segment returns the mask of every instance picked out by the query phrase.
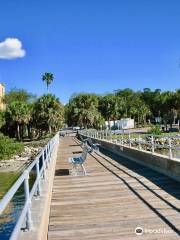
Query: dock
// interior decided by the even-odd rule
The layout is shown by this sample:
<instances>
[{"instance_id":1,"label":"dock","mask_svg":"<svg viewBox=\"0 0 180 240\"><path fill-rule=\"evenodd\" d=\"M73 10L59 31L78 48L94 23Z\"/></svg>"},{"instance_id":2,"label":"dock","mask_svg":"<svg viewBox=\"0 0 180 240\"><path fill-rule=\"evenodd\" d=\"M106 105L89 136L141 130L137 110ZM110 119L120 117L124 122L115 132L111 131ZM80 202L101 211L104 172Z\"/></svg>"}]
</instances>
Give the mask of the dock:
<instances>
[{"instance_id":1,"label":"dock","mask_svg":"<svg viewBox=\"0 0 180 240\"><path fill-rule=\"evenodd\" d=\"M51 202L50 211L48 233L48 240L83 240L90 239L103 240L162 239L180 239L180 201L180 188L178 182L162 174L124 158L105 152L94 152L88 155L85 165L88 174L84 176L82 174L76 175L71 172L72 167L68 162L68 157L80 154L82 149L77 139L71 136L66 136L60 140L56 163Z\"/></svg>"}]
</instances>

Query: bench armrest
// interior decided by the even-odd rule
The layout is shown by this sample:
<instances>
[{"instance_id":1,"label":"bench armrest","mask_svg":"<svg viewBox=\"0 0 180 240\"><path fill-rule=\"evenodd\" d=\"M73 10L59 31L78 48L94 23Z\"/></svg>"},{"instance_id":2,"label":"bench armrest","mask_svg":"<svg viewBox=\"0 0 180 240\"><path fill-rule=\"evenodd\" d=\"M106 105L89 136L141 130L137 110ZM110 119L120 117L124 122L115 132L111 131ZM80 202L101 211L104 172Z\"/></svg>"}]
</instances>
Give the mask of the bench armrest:
<instances>
[{"instance_id":1,"label":"bench armrest","mask_svg":"<svg viewBox=\"0 0 180 240\"><path fill-rule=\"evenodd\" d=\"M96 146L101 146L101 144L97 143L93 144Z\"/></svg>"}]
</instances>

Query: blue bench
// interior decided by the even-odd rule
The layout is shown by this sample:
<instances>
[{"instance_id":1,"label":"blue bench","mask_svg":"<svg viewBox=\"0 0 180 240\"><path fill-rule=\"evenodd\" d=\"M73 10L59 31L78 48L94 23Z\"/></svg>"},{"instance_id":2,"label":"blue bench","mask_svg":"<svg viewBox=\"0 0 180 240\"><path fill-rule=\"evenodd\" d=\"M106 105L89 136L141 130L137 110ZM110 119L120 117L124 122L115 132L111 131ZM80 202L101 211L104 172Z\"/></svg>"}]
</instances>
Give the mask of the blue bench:
<instances>
[{"instance_id":1,"label":"blue bench","mask_svg":"<svg viewBox=\"0 0 180 240\"><path fill-rule=\"evenodd\" d=\"M99 151L99 146L100 148L101 144L95 143L93 143L91 138L89 138L88 137L87 142L92 149Z\"/></svg>"},{"instance_id":2,"label":"blue bench","mask_svg":"<svg viewBox=\"0 0 180 240\"><path fill-rule=\"evenodd\" d=\"M75 156L71 157L68 159L69 163L73 165L73 169L75 169L76 170L76 174L77 174L77 166L79 165L81 168L84 174L85 175L86 175L86 171L84 165L83 165L86 159L88 152L92 151L87 147L84 147L82 154L79 156Z\"/></svg>"},{"instance_id":3,"label":"blue bench","mask_svg":"<svg viewBox=\"0 0 180 240\"><path fill-rule=\"evenodd\" d=\"M86 145L87 145L88 138L84 139L80 134L79 137L81 141L81 145L82 147Z\"/></svg>"}]
</instances>

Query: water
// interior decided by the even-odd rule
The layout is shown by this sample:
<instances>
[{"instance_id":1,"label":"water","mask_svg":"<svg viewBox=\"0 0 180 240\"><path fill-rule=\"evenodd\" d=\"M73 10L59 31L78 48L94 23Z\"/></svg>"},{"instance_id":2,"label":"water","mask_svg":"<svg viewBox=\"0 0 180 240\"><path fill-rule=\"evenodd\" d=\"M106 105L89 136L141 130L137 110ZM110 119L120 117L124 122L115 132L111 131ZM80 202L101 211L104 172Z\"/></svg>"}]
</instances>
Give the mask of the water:
<instances>
[{"instance_id":1,"label":"water","mask_svg":"<svg viewBox=\"0 0 180 240\"><path fill-rule=\"evenodd\" d=\"M12 199L0 217L0 240L8 240L20 215L22 209L25 202L24 190L24 186L22 185ZM20 175L20 173L11 173L5 172L7 173L0 173L0 198L4 197L3 196ZM30 189L36 177L34 173L30 175Z\"/></svg>"},{"instance_id":2,"label":"water","mask_svg":"<svg viewBox=\"0 0 180 240\"><path fill-rule=\"evenodd\" d=\"M23 192L23 187L21 187L12 200L8 205L4 211L2 216L0 218L0 239L3 240L8 240L15 225L22 209L24 204L25 200Z\"/></svg>"}]
</instances>

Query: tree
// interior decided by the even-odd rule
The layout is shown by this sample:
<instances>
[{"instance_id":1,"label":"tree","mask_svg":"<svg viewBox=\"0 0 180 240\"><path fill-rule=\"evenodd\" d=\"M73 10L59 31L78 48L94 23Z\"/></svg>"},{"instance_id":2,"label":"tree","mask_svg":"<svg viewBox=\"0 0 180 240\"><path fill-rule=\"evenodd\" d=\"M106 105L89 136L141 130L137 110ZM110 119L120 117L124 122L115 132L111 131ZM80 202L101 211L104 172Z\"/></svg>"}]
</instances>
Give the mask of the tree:
<instances>
[{"instance_id":1,"label":"tree","mask_svg":"<svg viewBox=\"0 0 180 240\"><path fill-rule=\"evenodd\" d=\"M24 135L24 130L26 130L27 135L30 136L30 124L32 120L32 115L33 103L36 99L36 97L34 94L30 93L23 89L18 89L14 88L9 91L5 96L4 100L6 104L7 107L4 115L5 115L6 124L3 128L3 132L6 134L8 133L10 136L15 137L15 135L18 139L22 139Z\"/></svg>"},{"instance_id":2,"label":"tree","mask_svg":"<svg viewBox=\"0 0 180 240\"><path fill-rule=\"evenodd\" d=\"M46 72L42 75L42 80L46 82L47 88L47 92L49 87L49 85L53 82L54 78L54 75L52 73Z\"/></svg>"},{"instance_id":3,"label":"tree","mask_svg":"<svg viewBox=\"0 0 180 240\"><path fill-rule=\"evenodd\" d=\"M5 116L4 111L0 111L0 129L4 124L5 126Z\"/></svg>"},{"instance_id":4,"label":"tree","mask_svg":"<svg viewBox=\"0 0 180 240\"><path fill-rule=\"evenodd\" d=\"M42 135L42 131L46 131L45 132L49 131L50 134L58 130L58 128L62 127L64 119L64 108L62 104L60 102L58 98L51 94L46 94L48 95L44 95L38 99L34 106L34 110L33 117L36 128L40 130Z\"/></svg>"},{"instance_id":5,"label":"tree","mask_svg":"<svg viewBox=\"0 0 180 240\"><path fill-rule=\"evenodd\" d=\"M147 106L143 100L141 100L140 94L135 94L131 100L130 109L129 111L130 115L130 116L134 117L137 121L138 127L140 123L143 125L146 123L146 117L150 115L151 113L150 108L149 110L148 104Z\"/></svg>"},{"instance_id":6,"label":"tree","mask_svg":"<svg viewBox=\"0 0 180 240\"><path fill-rule=\"evenodd\" d=\"M177 112L178 121L179 125L179 131L180 129L180 89L177 89L175 93L175 97L174 100L175 104L175 108Z\"/></svg>"},{"instance_id":7,"label":"tree","mask_svg":"<svg viewBox=\"0 0 180 240\"><path fill-rule=\"evenodd\" d=\"M16 136L18 140L22 139L23 137L23 128L24 124L28 124L31 116L30 108L29 104L17 101L15 101L8 105L8 106L5 113L6 119L6 123L8 123L10 127L11 126L15 126L16 130Z\"/></svg>"},{"instance_id":8,"label":"tree","mask_svg":"<svg viewBox=\"0 0 180 240\"><path fill-rule=\"evenodd\" d=\"M70 99L69 103L66 107L66 116L68 120L68 124L72 126L78 125L80 126L84 126L85 128L90 127L97 126L101 125L99 123L102 119L102 115L100 118L100 115L98 111L99 99L99 98L97 95L93 94L87 94L81 93L77 95L75 95Z\"/></svg>"},{"instance_id":9,"label":"tree","mask_svg":"<svg viewBox=\"0 0 180 240\"><path fill-rule=\"evenodd\" d=\"M115 96L112 94L108 94L100 99L99 108L102 115L109 124L109 129L110 127L110 121L113 120L117 120L121 116L121 112L122 108L121 102L119 97Z\"/></svg>"},{"instance_id":10,"label":"tree","mask_svg":"<svg viewBox=\"0 0 180 240\"><path fill-rule=\"evenodd\" d=\"M128 117L130 113L129 112L130 107L131 103L131 101L132 97L136 94L133 90L129 88L124 88L126 89L121 89L116 92L116 96L120 97L122 99L124 110L123 116L126 117Z\"/></svg>"},{"instance_id":11,"label":"tree","mask_svg":"<svg viewBox=\"0 0 180 240\"><path fill-rule=\"evenodd\" d=\"M12 102L19 101L17 102L31 103L35 101L36 100L36 96L34 94L30 93L23 89L20 89L15 88L11 89L6 95L5 93L4 101L6 104L7 105L11 104Z\"/></svg>"}]
</instances>

